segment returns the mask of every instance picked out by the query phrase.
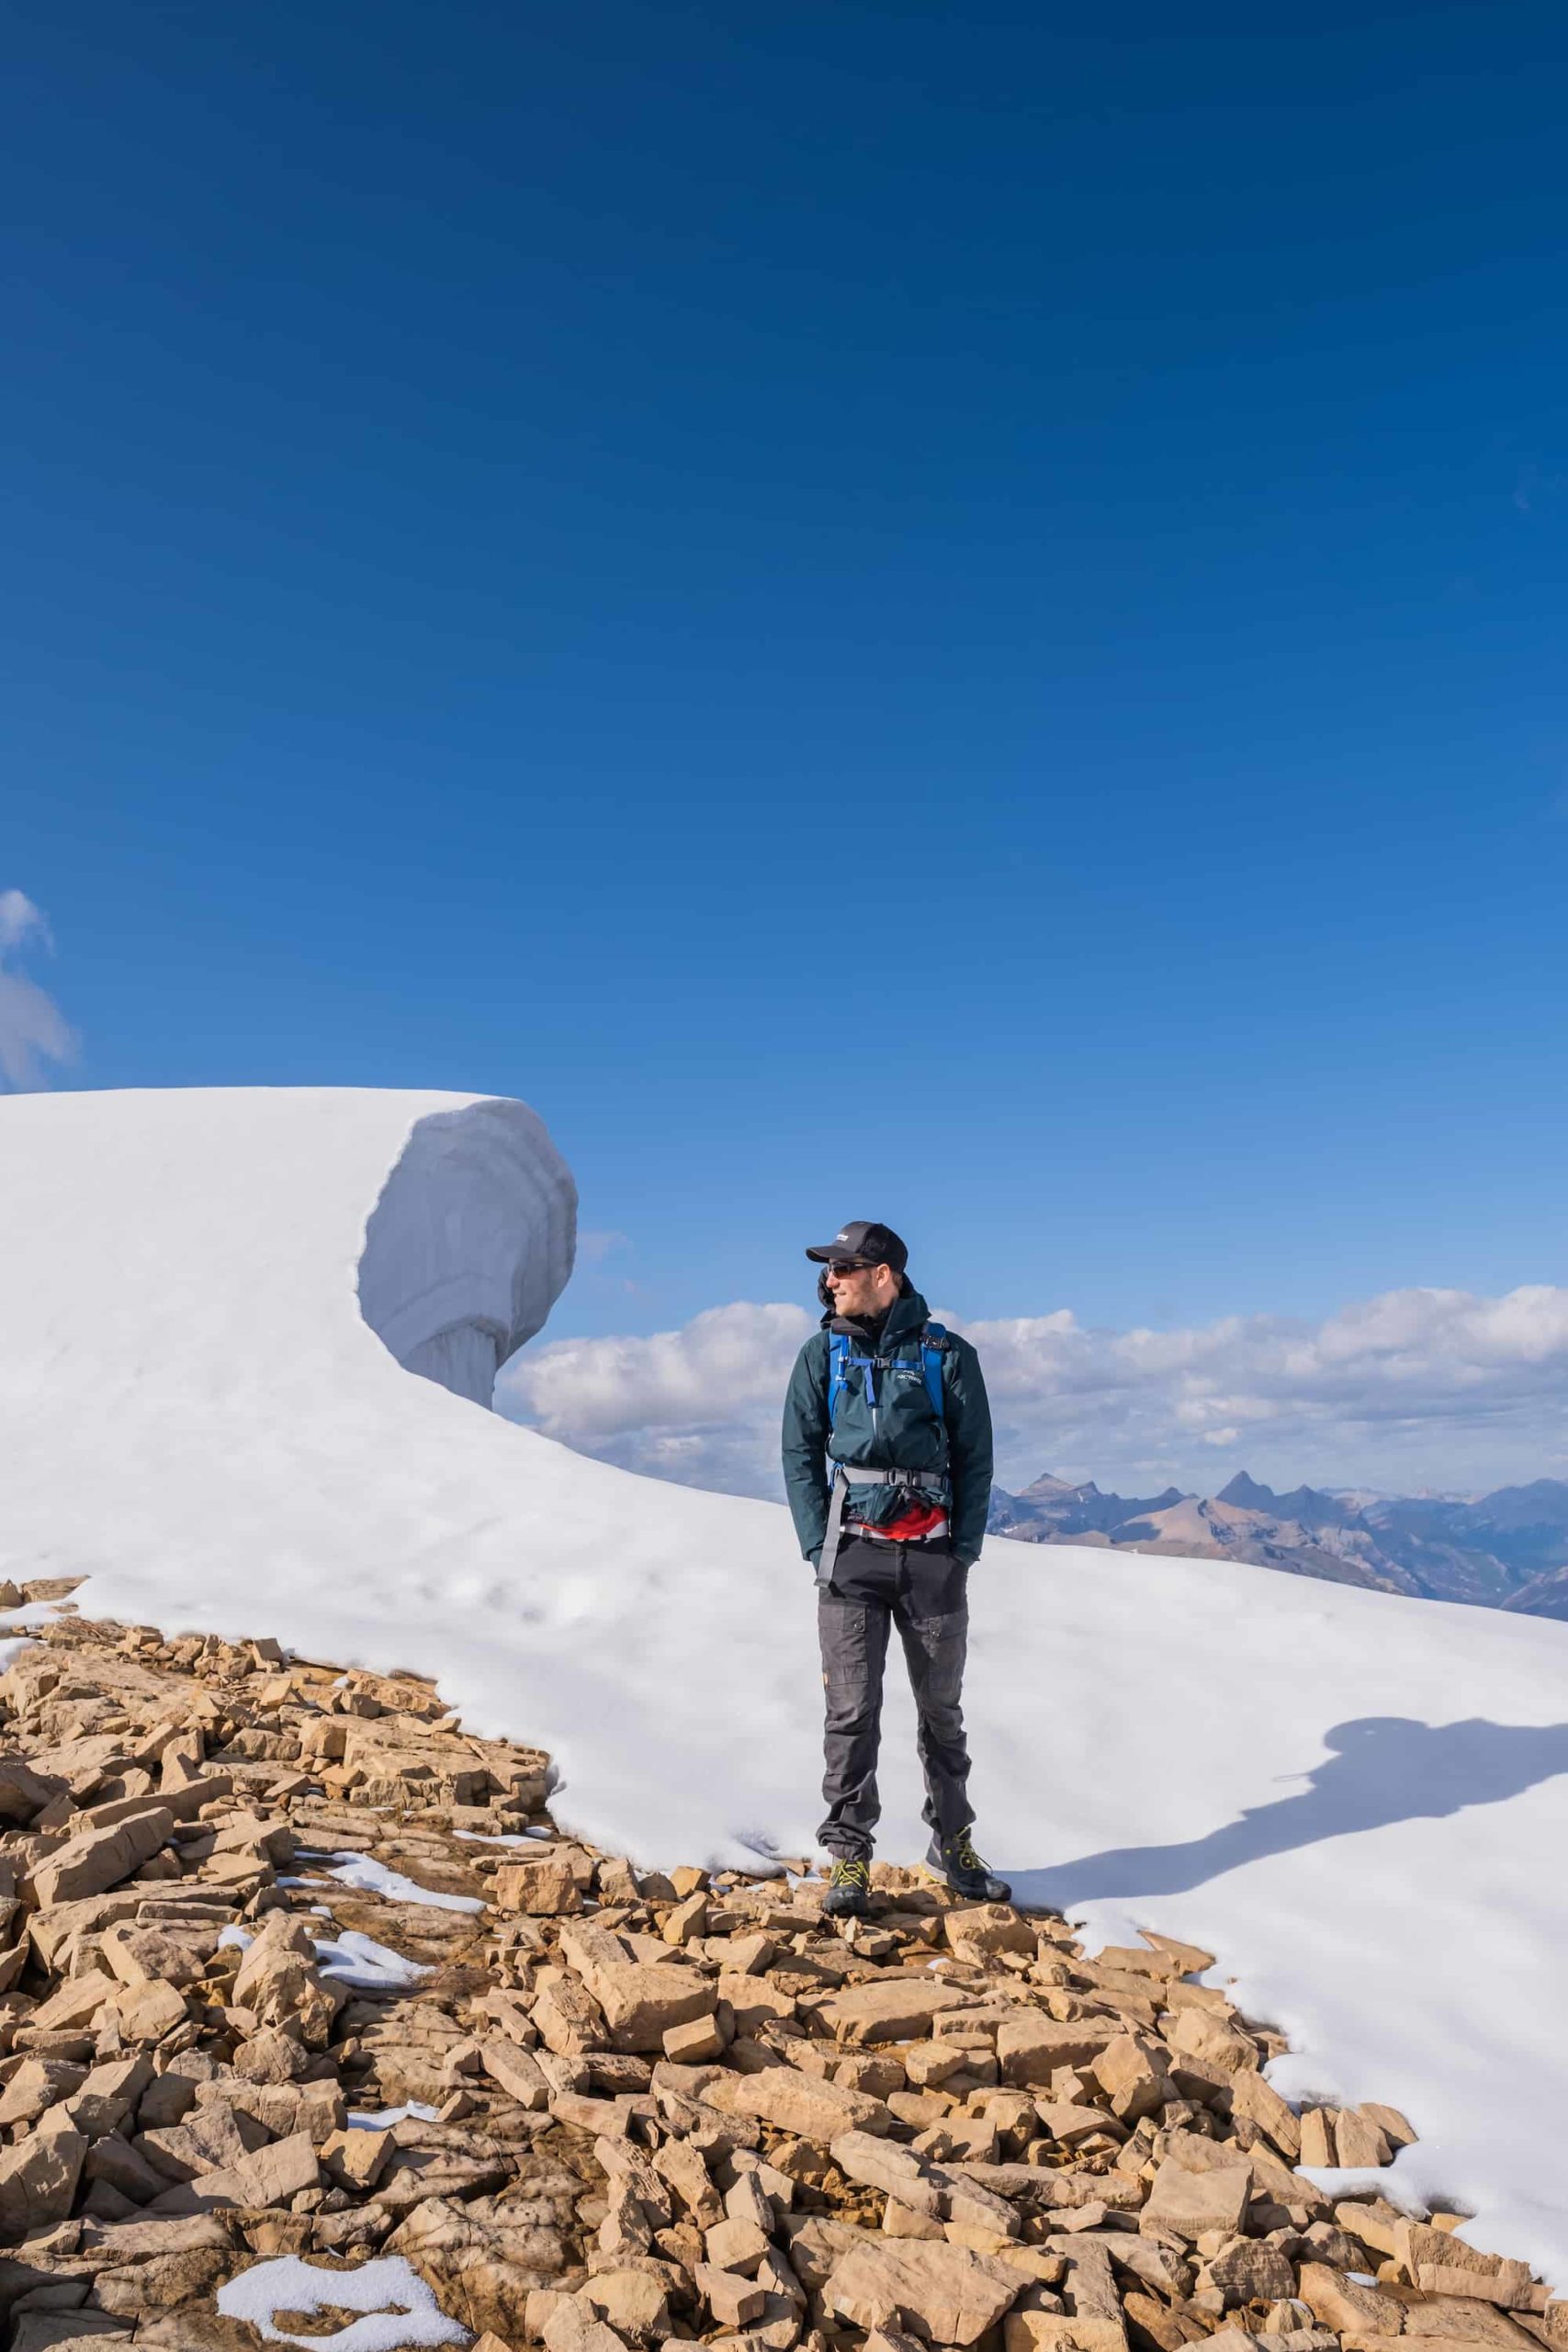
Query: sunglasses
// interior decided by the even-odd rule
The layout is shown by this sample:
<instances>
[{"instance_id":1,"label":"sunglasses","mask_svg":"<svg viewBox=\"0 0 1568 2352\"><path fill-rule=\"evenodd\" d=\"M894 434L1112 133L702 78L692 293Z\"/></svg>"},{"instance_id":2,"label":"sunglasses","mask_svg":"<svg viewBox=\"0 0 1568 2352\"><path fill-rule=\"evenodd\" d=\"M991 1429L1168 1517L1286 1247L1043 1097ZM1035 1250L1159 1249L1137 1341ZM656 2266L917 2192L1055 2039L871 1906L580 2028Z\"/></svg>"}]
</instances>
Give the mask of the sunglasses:
<instances>
[{"instance_id":1,"label":"sunglasses","mask_svg":"<svg viewBox=\"0 0 1568 2352\"><path fill-rule=\"evenodd\" d=\"M874 1266L871 1261L830 1261L827 1270L829 1279L839 1278L866 1271L874 1271Z\"/></svg>"}]
</instances>

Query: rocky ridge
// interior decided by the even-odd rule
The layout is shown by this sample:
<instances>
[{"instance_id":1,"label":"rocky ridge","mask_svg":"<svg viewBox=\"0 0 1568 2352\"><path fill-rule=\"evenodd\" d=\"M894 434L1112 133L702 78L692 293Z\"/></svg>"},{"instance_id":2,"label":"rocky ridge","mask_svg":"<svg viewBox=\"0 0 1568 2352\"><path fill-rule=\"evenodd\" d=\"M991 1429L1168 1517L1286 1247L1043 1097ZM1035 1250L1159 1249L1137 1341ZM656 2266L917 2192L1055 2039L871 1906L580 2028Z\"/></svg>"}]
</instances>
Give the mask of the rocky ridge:
<instances>
[{"instance_id":1,"label":"rocky ridge","mask_svg":"<svg viewBox=\"0 0 1568 2352\"><path fill-rule=\"evenodd\" d=\"M420 1675L370 1676L247 1645L83 1620L65 1604L0 1679L0 2312L16 2352L104 2352L114 2340L189 2352L256 2352L267 2339L310 2344L356 2320L355 2345L459 2343L601 2352L692 2339L754 2352L914 2352L921 2343L1001 2352L1175 2352L1206 2338L1221 2352L1382 2352L1396 2335L1515 2352L1568 2352L1568 2313L1522 2266L1453 2236L1454 2214L1410 2215L1379 2195L1327 2198L1295 2165L1383 2165L1415 2133L1393 2108L1292 2110L1261 2073L1282 2041L1195 1977L1213 1956L1159 1936L1088 1959L1063 1920L956 1903L908 1871L878 1865L876 1917L835 1930L801 1861L765 1874L645 1871L556 1832L542 1752L470 1736ZM0 1589L0 1607L63 1599L68 1584Z\"/></svg>"}]
</instances>

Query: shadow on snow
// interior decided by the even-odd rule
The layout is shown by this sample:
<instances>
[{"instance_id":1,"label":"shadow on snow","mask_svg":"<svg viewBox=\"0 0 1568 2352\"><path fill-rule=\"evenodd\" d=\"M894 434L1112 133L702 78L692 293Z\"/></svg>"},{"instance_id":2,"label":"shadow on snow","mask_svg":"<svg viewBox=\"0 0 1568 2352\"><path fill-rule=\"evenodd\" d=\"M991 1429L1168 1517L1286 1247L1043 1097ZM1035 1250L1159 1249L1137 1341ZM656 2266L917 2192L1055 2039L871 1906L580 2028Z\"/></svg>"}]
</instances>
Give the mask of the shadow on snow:
<instances>
[{"instance_id":1,"label":"shadow on snow","mask_svg":"<svg viewBox=\"0 0 1568 2352\"><path fill-rule=\"evenodd\" d=\"M1308 1773L1306 1787L1186 1843L1111 1849L1048 1868L1010 1871L1017 1902L1065 1911L1096 1899L1134 1898L1189 1891L1255 1860L1410 1819L1448 1817L1470 1806L1503 1802L1555 1775L1568 1773L1568 1725L1502 1725L1479 1718L1433 1727L1414 1719L1375 1717L1338 1724L1324 1736L1333 1755Z\"/></svg>"}]
</instances>

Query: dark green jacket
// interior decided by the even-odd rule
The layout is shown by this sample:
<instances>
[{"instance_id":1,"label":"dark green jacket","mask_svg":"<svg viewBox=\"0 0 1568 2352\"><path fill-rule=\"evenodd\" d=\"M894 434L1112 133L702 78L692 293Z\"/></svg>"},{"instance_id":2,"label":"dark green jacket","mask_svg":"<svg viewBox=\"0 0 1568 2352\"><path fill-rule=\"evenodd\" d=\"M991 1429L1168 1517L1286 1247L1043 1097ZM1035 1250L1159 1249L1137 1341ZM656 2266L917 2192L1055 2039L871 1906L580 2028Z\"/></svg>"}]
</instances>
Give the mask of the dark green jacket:
<instances>
[{"instance_id":1,"label":"dark green jacket","mask_svg":"<svg viewBox=\"0 0 1568 2352\"><path fill-rule=\"evenodd\" d=\"M828 1411L829 1314L800 1351L791 1377L784 1411L783 1460L787 1497L804 1555L815 1562L824 1540L829 1503L829 1458L841 1460L852 1472L845 1514L874 1524L903 1507L894 1490L883 1486L854 1487L852 1466L939 1471L945 1466L953 1485L951 1543L958 1560L971 1563L979 1554L988 1510L993 1465L992 1431L987 1397L976 1351L965 1340L950 1334L943 1366L944 1430L933 1420L919 1371L919 1336L931 1316L924 1298L913 1290L893 1304L874 1349L879 1355L897 1355L912 1368L884 1381L874 1419L864 1396L864 1374L852 1364L831 1432ZM866 1352L857 1340L852 1340L852 1354ZM852 1323L836 1326L854 1333Z\"/></svg>"}]
</instances>

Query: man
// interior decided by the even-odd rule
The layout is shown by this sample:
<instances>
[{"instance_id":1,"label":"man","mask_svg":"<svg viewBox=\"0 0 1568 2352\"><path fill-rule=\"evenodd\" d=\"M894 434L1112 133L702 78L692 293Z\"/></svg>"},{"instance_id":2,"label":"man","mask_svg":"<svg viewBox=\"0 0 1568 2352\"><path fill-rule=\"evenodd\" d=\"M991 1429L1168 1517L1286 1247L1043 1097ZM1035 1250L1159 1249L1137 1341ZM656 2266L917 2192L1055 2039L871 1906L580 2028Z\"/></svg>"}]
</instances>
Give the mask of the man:
<instances>
[{"instance_id":1,"label":"man","mask_svg":"<svg viewBox=\"0 0 1568 2352\"><path fill-rule=\"evenodd\" d=\"M784 1413L783 1469L801 1550L818 1569L819 1634L826 1700L826 1816L818 1835L833 1861L825 1913L862 1917L869 1907L869 1867L880 1809L876 1778L883 1679L890 1624L897 1624L918 1710L918 1749L928 1790L923 1816L933 1832L927 1864L956 1892L975 1901L1006 1901L1011 1891L974 1851L961 1694L967 1634L966 1576L983 1544L992 1475L992 1432L985 1385L974 1347L931 1323L927 1304L906 1277L907 1247L885 1224L857 1220L805 1254L826 1269L818 1281L823 1327L804 1344L792 1375Z\"/></svg>"}]
</instances>

